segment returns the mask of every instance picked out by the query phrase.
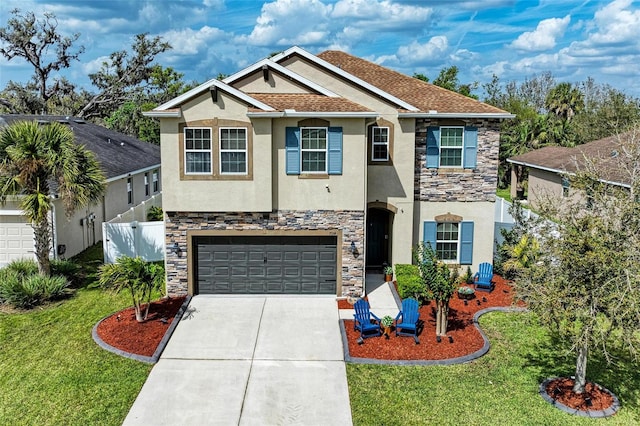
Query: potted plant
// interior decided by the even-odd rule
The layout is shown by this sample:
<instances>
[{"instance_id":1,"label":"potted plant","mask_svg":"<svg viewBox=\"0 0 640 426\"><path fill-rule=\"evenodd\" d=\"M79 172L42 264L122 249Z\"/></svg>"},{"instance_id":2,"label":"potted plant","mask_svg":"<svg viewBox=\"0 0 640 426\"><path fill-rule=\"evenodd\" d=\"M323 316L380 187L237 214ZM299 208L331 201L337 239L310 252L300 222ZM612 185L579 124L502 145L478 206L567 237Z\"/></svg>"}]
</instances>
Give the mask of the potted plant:
<instances>
[{"instance_id":1,"label":"potted plant","mask_svg":"<svg viewBox=\"0 0 640 426\"><path fill-rule=\"evenodd\" d=\"M457 289L458 296L461 300L462 299L468 300L473 298L475 294L475 290L473 288L466 286L462 286Z\"/></svg>"},{"instance_id":2,"label":"potted plant","mask_svg":"<svg viewBox=\"0 0 640 426\"><path fill-rule=\"evenodd\" d=\"M383 333L388 340L389 338L390 331L393 323L393 319L391 316L385 315L380 321L380 326Z\"/></svg>"},{"instance_id":3,"label":"potted plant","mask_svg":"<svg viewBox=\"0 0 640 426\"><path fill-rule=\"evenodd\" d=\"M383 270L384 276L385 276L384 281L387 282L391 282L393 278L393 268L390 266L385 266Z\"/></svg>"}]
</instances>

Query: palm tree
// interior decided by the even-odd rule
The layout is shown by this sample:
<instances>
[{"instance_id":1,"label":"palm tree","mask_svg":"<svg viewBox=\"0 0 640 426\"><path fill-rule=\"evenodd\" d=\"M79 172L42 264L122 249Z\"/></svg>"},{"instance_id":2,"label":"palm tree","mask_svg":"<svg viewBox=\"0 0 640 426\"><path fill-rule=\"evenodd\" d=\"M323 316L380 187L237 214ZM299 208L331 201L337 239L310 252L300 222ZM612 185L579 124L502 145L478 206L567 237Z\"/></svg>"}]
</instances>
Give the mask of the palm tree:
<instances>
[{"instance_id":1,"label":"palm tree","mask_svg":"<svg viewBox=\"0 0 640 426\"><path fill-rule=\"evenodd\" d=\"M568 122L572 119L575 114L581 112L584 108L584 97L582 93L577 87L574 87L569 83L564 82L559 84L550 90L545 100L546 108L557 117Z\"/></svg>"},{"instance_id":2,"label":"palm tree","mask_svg":"<svg viewBox=\"0 0 640 426\"><path fill-rule=\"evenodd\" d=\"M105 189L105 178L94 155L82 146L75 144L73 131L61 123L54 122L42 125L35 121L21 121L5 127L0 134L0 202L5 203L8 196L19 196L20 206L34 230L35 248L40 274L50 275L49 255L51 238L51 232L48 217L52 204L52 197L55 193L62 199L68 217L78 209L99 201Z\"/></svg>"}]
</instances>

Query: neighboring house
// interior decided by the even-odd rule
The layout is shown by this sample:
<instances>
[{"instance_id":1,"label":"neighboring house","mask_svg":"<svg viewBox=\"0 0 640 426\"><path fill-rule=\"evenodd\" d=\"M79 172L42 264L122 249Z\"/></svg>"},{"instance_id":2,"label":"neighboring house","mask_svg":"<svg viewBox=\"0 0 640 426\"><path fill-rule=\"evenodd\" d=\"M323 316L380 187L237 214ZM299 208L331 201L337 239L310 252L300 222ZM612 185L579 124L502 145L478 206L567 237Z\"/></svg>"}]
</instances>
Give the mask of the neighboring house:
<instances>
[{"instance_id":1,"label":"neighboring house","mask_svg":"<svg viewBox=\"0 0 640 426\"><path fill-rule=\"evenodd\" d=\"M66 217L62 200L52 193L53 207L51 211L52 235L52 256L69 257L78 253L102 239L102 223L111 219L124 212L161 191L160 147L88 122L76 117L16 115L0 115L0 128L18 121L37 121L43 125L55 121L66 124L73 130L76 143L83 146L94 153L106 176L107 186L101 203L79 210L70 217ZM10 199L4 206L0 205L0 266L19 258L34 258L34 245L33 230L24 217L16 199Z\"/></svg>"},{"instance_id":2,"label":"neighboring house","mask_svg":"<svg viewBox=\"0 0 640 426\"><path fill-rule=\"evenodd\" d=\"M547 197L553 197L557 198L578 196L585 197L585 204L587 200L585 194L577 193L570 186L570 176L575 174L578 170L584 170L588 163L592 165L601 181L615 185L628 188L630 184L629 175L625 175L620 163L621 144L633 140L635 134L631 132L620 135L612 136L569 148L565 147L550 146L534 150L527 153L509 158L507 162L512 163L511 188L511 197L516 199L517 175L514 167L524 167L528 169L527 194L528 203L535 208Z\"/></svg>"},{"instance_id":3,"label":"neighboring house","mask_svg":"<svg viewBox=\"0 0 640 426\"><path fill-rule=\"evenodd\" d=\"M363 294L365 270L389 264L412 263L412 247L420 240L435 242L438 254L449 262L477 269L479 262L492 262L494 207L497 177L500 122L513 115L494 107L338 51L327 51L316 56L296 46L272 57L260 61L221 81L213 79L145 114L160 119L163 175L163 205L166 213L167 285L169 294L239 293L286 293Z\"/></svg>"}]
</instances>

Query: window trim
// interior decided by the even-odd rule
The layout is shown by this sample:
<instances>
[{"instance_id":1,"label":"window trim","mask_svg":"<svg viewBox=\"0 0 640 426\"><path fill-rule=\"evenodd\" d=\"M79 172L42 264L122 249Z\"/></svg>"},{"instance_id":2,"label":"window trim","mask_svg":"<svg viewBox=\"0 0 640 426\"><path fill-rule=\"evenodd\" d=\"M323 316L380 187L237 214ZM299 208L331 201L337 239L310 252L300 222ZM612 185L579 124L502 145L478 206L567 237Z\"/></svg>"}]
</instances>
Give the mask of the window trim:
<instances>
[{"instance_id":1,"label":"window trim","mask_svg":"<svg viewBox=\"0 0 640 426\"><path fill-rule=\"evenodd\" d=\"M246 176L248 173L248 155L249 157L248 148L248 131L247 127L220 126L218 130L218 156L219 174L227 176ZM223 172L222 167L222 156L223 152L243 152L245 155L245 163L244 161L245 171L243 172ZM222 149L222 134L223 130L244 130L244 140L245 146L244 150L234 149Z\"/></svg>"},{"instance_id":2,"label":"window trim","mask_svg":"<svg viewBox=\"0 0 640 426\"><path fill-rule=\"evenodd\" d=\"M213 156L213 128L209 127L193 126L185 126L183 130L184 166L184 175L193 176L206 176L213 175L214 171ZM197 153L207 152L207 150L201 149L188 149L187 146L187 135L186 137L187 130L209 130L209 146L210 146L208 151L210 156L210 172L189 172L187 165L188 163L187 158L187 154L191 152L199 152Z\"/></svg>"},{"instance_id":3,"label":"window trim","mask_svg":"<svg viewBox=\"0 0 640 426\"><path fill-rule=\"evenodd\" d=\"M443 125L445 126L439 126L438 145L438 168L447 169L460 169L464 168L465 144L465 126ZM442 141L442 137L443 129L461 129L462 133L462 144L458 147L443 147ZM460 150L460 164L456 165L442 165L442 161L443 157L442 153L443 149L453 149Z\"/></svg>"},{"instance_id":4,"label":"window trim","mask_svg":"<svg viewBox=\"0 0 640 426\"><path fill-rule=\"evenodd\" d=\"M390 162L390 126L371 126L371 162L380 163ZM379 146L381 145L386 147L386 158L383 159L379 158L375 158L375 146ZM384 143L376 142L375 137L376 130L380 130L382 129L386 129L386 140Z\"/></svg>"},{"instance_id":5,"label":"window trim","mask_svg":"<svg viewBox=\"0 0 640 426\"><path fill-rule=\"evenodd\" d=\"M306 127L300 127L300 175L328 175L329 171L329 127L315 126L310 126ZM304 141L304 135L303 137L304 130L325 130L325 149L306 149L303 147ZM303 169L304 161L304 152L325 152L324 166L324 170L318 171L306 171Z\"/></svg>"}]
</instances>

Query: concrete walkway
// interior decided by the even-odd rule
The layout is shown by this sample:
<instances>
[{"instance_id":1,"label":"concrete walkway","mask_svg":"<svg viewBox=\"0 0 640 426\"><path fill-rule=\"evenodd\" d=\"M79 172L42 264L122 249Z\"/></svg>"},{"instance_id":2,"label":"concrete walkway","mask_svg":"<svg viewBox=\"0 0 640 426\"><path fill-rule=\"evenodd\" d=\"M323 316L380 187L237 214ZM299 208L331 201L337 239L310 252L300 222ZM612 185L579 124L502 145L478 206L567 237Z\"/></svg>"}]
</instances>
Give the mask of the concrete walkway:
<instances>
[{"instance_id":1,"label":"concrete walkway","mask_svg":"<svg viewBox=\"0 0 640 426\"><path fill-rule=\"evenodd\" d=\"M177 327L159 361L154 367L123 424L126 425L279 425L288 424L311 425L352 425L350 404L335 297L228 297L196 296L192 300L185 315Z\"/></svg>"},{"instance_id":2,"label":"concrete walkway","mask_svg":"<svg viewBox=\"0 0 640 426\"><path fill-rule=\"evenodd\" d=\"M383 274L379 273L370 273L368 272L366 276L366 295L369 302L370 311L380 318L387 315L395 318L399 311L399 307L398 302L395 298L391 289L392 283L385 283ZM340 309L340 319L353 319L354 309Z\"/></svg>"}]
</instances>

